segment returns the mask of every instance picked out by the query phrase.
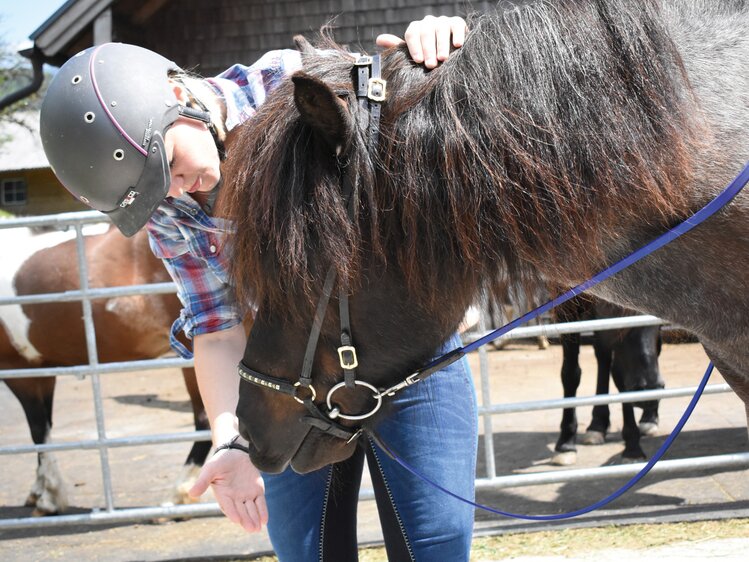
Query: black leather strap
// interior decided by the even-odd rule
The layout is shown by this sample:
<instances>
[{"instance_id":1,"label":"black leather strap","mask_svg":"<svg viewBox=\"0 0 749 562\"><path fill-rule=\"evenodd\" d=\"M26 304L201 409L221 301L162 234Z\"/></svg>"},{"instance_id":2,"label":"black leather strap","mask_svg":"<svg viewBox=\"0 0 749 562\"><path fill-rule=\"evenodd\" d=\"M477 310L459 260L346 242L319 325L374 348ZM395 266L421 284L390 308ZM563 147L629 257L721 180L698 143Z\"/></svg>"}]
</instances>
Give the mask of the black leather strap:
<instances>
[{"instance_id":1,"label":"black leather strap","mask_svg":"<svg viewBox=\"0 0 749 562\"><path fill-rule=\"evenodd\" d=\"M294 385L286 380L263 374L250 368L241 360L238 365L238 373L242 379L253 384L264 387L293 396L297 393Z\"/></svg>"},{"instance_id":2,"label":"black leather strap","mask_svg":"<svg viewBox=\"0 0 749 562\"><path fill-rule=\"evenodd\" d=\"M307 387L311 386L312 367L319 337L330 297L332 292L336 277L336 271L334 266L330 266L323 288L322 293L319 298L313 323L305 352L302 370L299 380L301 386Z\"/></svg>"}]
</instances>

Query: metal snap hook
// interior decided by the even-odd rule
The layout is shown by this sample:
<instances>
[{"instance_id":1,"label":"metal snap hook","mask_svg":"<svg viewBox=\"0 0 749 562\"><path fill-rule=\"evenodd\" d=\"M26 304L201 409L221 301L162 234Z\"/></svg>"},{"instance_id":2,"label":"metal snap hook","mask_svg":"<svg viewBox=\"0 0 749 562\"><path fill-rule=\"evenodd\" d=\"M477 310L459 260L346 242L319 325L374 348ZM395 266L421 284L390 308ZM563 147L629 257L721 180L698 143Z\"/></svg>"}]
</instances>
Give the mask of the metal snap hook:
<instances>
[{"instance_id":1,"label":"metal snap hook","mask_svg":"<svg viewBox=\"0 0 749 562\"><path fill-rule=\"evenodd\" d=\"M350 415L341 413L339 407L332 404L332 395L339 389L345 387L345 382L338 383L329 390L326 400L326 402L329 412L328 416L334 419L334 417L349 420L361 420L372 416L379 410L382 404L382 397L376 387L364 381L354 380L355 384L366 387L372 391L373 395L377 402L370 412L358 415Z\"/></svg>"}]
</instances>

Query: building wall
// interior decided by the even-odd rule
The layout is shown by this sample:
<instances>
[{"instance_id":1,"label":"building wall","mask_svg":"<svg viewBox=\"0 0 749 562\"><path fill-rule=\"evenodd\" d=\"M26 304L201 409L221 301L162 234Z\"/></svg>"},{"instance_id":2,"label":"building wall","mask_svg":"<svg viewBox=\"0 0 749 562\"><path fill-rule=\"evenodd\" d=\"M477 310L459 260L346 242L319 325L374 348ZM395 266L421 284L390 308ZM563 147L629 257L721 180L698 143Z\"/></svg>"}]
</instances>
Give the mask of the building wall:
<instances>
[{"instance_id":1,"label":"building wall","mask_svg":"<svg viewBox=\"0 0 749 562\"><path fill-rule=\"evenodd\" d=\"M182 66L194 70L206 76L214 75L237 62L249 64L271 49L293 48L292 37L300 33L310 38L327 22L334 21L336 40L354 50L373 52L376 35L386 32L402 35L410 21L421 19L425 14L465 16L469 12L488 10L495 2L452 2L421 0L369 0L365 1L345 0L277 0L272 2L257 0L171 0L140 29L114 23L115 40L143 45L170 58Z\"/></svg>"},{"instance_id":2,"label":"building wall","mask_svg":"<svg viewBox=\"0 0 749 562\"><path fill-rule=\"evenodd\" d=\"M31 216L88 210L88 208L69 194L59 182L49 168L18 171L0 171L0 180L21 178L26 181L27 189L27 203L23 205L0 205L0 210L18 216Z\"/></svg>"}]
</instances>

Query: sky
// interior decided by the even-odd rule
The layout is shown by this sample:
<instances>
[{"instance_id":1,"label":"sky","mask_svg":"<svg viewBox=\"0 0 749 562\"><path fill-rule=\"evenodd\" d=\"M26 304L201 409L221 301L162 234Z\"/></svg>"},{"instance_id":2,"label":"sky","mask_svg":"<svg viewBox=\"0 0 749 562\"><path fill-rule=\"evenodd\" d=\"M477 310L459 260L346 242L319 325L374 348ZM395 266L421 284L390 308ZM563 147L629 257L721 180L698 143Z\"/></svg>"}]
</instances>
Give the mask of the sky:
<instances>
[{"instance_id":1,"label":"sky","mask_svg":"<svg viewBox=\"0 0 749 562\"><path fill-rule=\"evenodd\" d=\"M0 39L10 47L14 49L22 43L28 40L28 36L50 17L67 0L0 0Z\"/></svg>"}]
</instances>

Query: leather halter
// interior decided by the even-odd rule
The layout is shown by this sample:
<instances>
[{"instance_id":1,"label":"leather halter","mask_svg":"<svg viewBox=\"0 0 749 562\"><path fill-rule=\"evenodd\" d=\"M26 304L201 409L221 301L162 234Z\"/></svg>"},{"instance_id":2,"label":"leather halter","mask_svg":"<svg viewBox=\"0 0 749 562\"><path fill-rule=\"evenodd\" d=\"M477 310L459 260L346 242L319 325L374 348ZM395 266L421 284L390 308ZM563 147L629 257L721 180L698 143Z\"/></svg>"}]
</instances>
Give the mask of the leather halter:
<instances>
[{"instance_id":1,"label":"leather halter","mask_svg":"<svg viewBox=\"0 0 749 562\"><path fill-rule=\"evenodd\" d=\"M358 364L357 354L353 342L349 312L348 287L345 282L339 283L340 347L338 347L339 362L344 374L344 380L331 388L322 404L316 404L317 393L312 383L312 365L323 322L336 279L335 267L330 267L317 306L305 352L302 371L297 382L292 383L284 379L270 376L250 368L242 359L238 366L238 373L244 381L291 396L306 407L309 413L301 420L323 432L344 440L349 444L363 433L363 427L346 427L336 420L361 421L373 416L381 407L383 398L391 397L401 390L423 380L463 357L466 352L462 347L447 353L388 388L380 389L355 377ZM381 104L386 99L386 82L380 77L381 69L380 55L358 57L353 66L353 78L359 107L368 114L367 137L370 152L375 150L378 142ZM345 387L353 390L358 385L371 391L375 403L369 411L357 414L343 413L333 400L335 393ZM342 197L346 203L350 220L354 221L354 182L349 168L341 164Z\"/></svg>"},{"instance_id":2,"label":"leather halter","mask_svg":"<svg viewBox=\"0 0 749 562\"><path fill-rule=\"evenodd\" d=\"M344 381L333 386L329 391L324 404L320 405L314 403L317 395L312 382L312 367L323 322L336 279L335 267L330 266L317 306L305 352L301 375L296 383L264 374L249 367L241 360L238 366L238 373L243 380L259 386L289 395L307 408L309 414L302 420L326 433L350 442L359 437L363 429L346 427L336 421L338 418L352 421L363 420L375 414L381 406L384 394L367 382L355 379L358 359L352 336L349 308L348 287L345 282L340 282L338 291L341 345L338 349L339 362L344 374ZM386 99L386 83L381 77L381 55L357 57L353 67L353 77L358 103L368 116L367 135L369 150L375 150L378 142L381 104ZM354 389L357 385L371 390L376 403L369 412L354 414L343 413L333 402L333 395L343 387ZM350 169L345 166L341 168L342 193L350 220L354 221L354 183Z\"/></svg>"}]
</instances>

